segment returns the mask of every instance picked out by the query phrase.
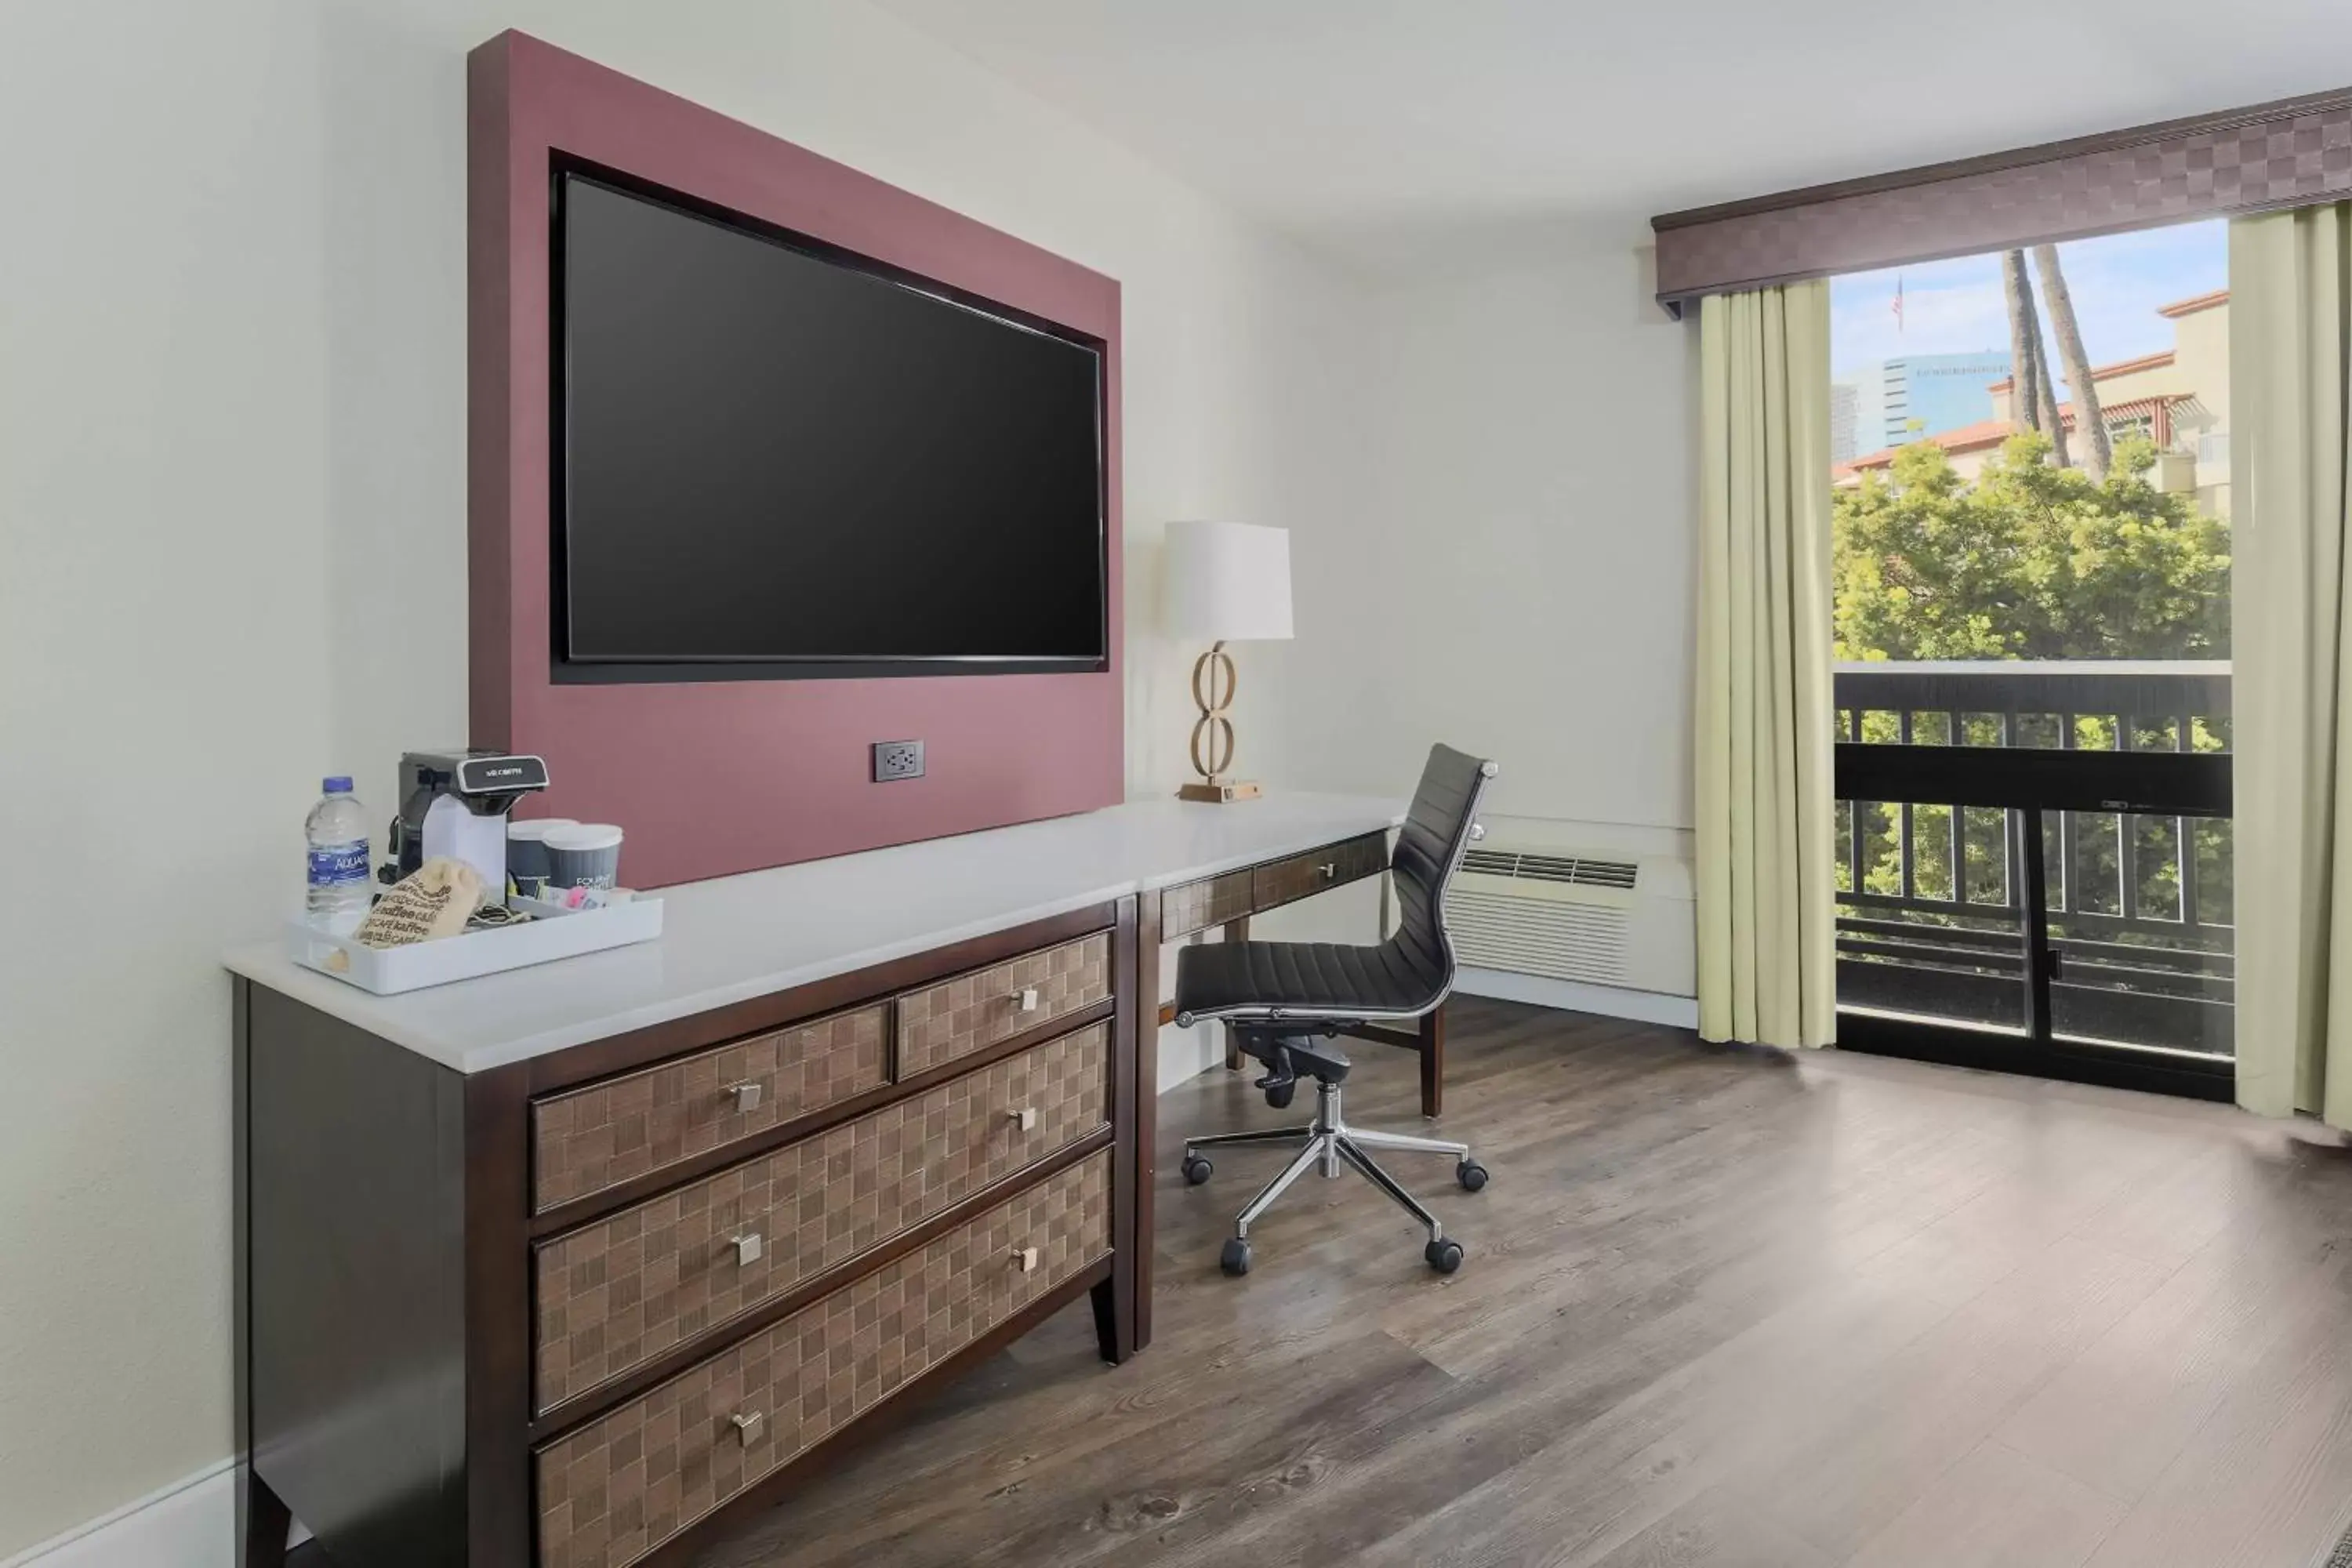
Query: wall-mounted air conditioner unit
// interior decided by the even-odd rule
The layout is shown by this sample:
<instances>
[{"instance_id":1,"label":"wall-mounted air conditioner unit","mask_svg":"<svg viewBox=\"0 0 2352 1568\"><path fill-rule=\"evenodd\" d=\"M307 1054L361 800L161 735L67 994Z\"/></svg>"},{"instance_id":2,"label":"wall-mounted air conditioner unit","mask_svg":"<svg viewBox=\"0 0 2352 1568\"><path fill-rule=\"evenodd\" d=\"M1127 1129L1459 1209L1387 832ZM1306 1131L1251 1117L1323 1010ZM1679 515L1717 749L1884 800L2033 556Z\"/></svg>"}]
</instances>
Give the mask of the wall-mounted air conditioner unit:
<instances>
[{"instance_id":1,"label":"wall-mounted air conditioner unit","mask_svg":"<svg viewBox=\"0 0 2352 1568\"><path fill-rule=\"evenodd\" d=\"M1689 996L1695 992L1692 879L1688 861L1674 856L1579 849L1517 842L1491 828L1489 837L1468 852L1446 896L1447 922L1462 963L1481 969L1557 981Z\"/></svg>"}]
</instances>

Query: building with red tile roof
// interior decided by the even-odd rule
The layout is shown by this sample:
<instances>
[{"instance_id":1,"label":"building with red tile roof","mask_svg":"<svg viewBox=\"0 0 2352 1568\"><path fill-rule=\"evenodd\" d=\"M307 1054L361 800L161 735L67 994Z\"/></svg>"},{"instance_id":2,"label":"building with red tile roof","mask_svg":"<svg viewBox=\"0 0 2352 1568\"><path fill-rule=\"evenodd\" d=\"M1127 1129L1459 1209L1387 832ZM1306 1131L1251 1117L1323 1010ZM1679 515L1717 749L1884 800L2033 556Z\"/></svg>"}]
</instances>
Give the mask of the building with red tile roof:
<instances>
[{"instance_id":1,"label":"building with red tile roof","mask_svg":"<svg viewBox=\"0 0 2352 1568\"><path fill-rule=\"evenodd\" d=\"M2155 445L2160 457L2153 479L2161 490L2194 489L2206 510L2228 516L2228 290L2221 289L2158 307L2157 314L2174 323L2175 348L2093 368L2110 436L2145 437ZM1974 480L1990 457L2019 429L2010 412L2014 380L2006 378L1990 384L1995 417L1920 438L1945 449L1962 478ZM1900 447L1864 455L1832 468L1832 482L1843 488L1860 484L1864 474L1890 470ZM2076 426L2075 405L2071 401L2059 405L2061 425L2070 432Z\"/></svg>"}]
</instances>

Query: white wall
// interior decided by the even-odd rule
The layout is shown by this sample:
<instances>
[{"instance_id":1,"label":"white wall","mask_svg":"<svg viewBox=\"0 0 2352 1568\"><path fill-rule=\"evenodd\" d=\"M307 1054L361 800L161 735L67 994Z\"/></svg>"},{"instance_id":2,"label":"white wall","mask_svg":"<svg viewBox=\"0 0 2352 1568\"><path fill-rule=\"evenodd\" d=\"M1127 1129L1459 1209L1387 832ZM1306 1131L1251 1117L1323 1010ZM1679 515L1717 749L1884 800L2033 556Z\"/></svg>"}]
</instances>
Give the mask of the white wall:
<instances>
[{"instance_id":1,"label":"white wall","mask_svg":"<svg viewBox=\"0 0 2352 1568\"><path fill-rule=\"evenodd\" d=\"M229 1451L227 985L213 961L224 944L265 934L299 891L299 822L321 773L351 771L380 818L398 750L464 736L464 53L512 25L756 123L1123 279L1132 789L1158 794L1182 774L1184 651L1152 640L1158 526L1184 514L1288 522L1327 554L1361 519L1360 300L1348 282L940 47L856 3L736 0L116 0L0 8L0 185L9 196L0 261L0 823L7 826L0 939L0 1556L197 1470ZM1253 660L1240 713L1253 773L1288 777L1282 649Z\"/></svg>"},{"instance_id":2,"label":"white wall","mask_svg":"<svg viewBox=\"0 0 2352 1568\"><path fill-rule=\"evenodd\" d=\"M381 817L398 750L464 736L463 53L501 26L520 26L1074 257L1125 283L1130 791L1156 795L1181 777L1187 649L1154 638L1159 527L1200 514L1292 528L1299 639L1242 647L1241 771L1276 784L1402 793L1433 737L1503 758L1496 815L1687 829L1690 636L1689 339L1649 303L1636 236L1559 234L1457 257L1438 278L1360 287L891 20L851 2L586 0L120 0L0 10L0 160L12 205L0 260L0 820L9 831L0 939L0 1556L202 1468L229 1450L226 987L213 961L226 942L264 934L297 891L299 818L320 773L351 770ZM1285 936L1369 931L1372 895L1360 889L1273 922ZM1213 1042L1167 1033L1163 1082L1207 1061Z\"/></svg>"},{"instance_id":3,"label":"white wall","mask_svg":"<svg viewBox=\"0 0 2352 1568\"><path fill-rule=\"evenodd\" d=\"M1654 305L1641 236L1549 229L1465 250L1438 275L1385 284L1374 295L1368 492L1357 516L1295 539L1298 638L1287 650L1292 777L1304 785L1408 791L1430 742L1442 739L1502 762L1489 816L1624 825L1623 847L1674 854L1692 823L1691 738L1695 500L1689 458L1696 416L1693 332Z\"/></svg>"},{"instance_id":4,"label":"white wall","mask_svg":"<svg viewBox=\"0 0 2352 1568\"><path fill-rule=\"evenodd\" d=\"M1356 511L1293 525L1297 640L1239 648L1244 670L1272 663L1283 683L1287 781L1297 786L1403 795L1434 740L1497 758L1503 766L1483 819L1503 840L1686 861L1691 854L1695 549L1696 331L1656 306L1644 236L1540 225L1466 226L1447 243L1398 247L1370 294ZM1252 933L1277 940L1367 941L1378 920L1378 889L1368 882L1254 921ZM1681 1022L1685 1011L1671 998L1517 977L1481 976L1464 989ZM1206 1028L1161 1037L1163 1087L1207 1064L1222 1047Z\"/></svg>"}]
</instances>

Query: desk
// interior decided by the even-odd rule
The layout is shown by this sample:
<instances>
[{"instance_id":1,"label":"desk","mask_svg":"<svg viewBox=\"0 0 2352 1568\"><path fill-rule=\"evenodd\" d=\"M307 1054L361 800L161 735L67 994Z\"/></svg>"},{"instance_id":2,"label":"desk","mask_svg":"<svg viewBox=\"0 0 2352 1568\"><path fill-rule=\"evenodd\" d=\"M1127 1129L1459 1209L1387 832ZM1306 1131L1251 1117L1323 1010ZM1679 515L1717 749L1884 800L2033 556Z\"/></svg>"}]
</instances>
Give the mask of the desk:
<instances>
[{"instance_id":1,"label":"desk","mask_svg":"<svg viewBox=\"0 0 2352 1568\"><path fill-rule=\"evenodd\" d=\"M243 1564L276 1563L289 1508L343 1567L613 1568L686 1561L713 1530L790 1490L839 1445L881 1432L929 1388L1087 1294L1105 1359L1118 1363L1150 1341L1152 1136L1160 942L1379 872L1394 802L1292 795L1230 807L1161 801L667 889L661 942L381 999L295 965L275 946L235 952L236 1391L247 1470L240 1513Z\"/></svg>"}]
</instances>

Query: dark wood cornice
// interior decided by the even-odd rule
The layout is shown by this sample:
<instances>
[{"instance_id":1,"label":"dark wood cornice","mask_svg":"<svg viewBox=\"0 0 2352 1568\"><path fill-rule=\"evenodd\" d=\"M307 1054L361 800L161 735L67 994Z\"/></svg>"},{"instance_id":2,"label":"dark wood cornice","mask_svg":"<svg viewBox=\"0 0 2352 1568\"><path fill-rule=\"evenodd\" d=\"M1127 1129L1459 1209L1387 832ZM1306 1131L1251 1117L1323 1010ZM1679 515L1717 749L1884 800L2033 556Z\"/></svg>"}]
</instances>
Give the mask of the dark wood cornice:
<instances>
[{"instance_id":1,"label":"dark wood cornice","mask_svg":"<svg viewBox=\"0 0 2352 1568\"><path fill-rule=\"evenodd\" d=\"M1660 215L1651 221L1657 238L1657 298L1672 310L1706 294L2183 222L2232 216L2352 197L2352 88Z\"/></svg>"},{"instance_id":2,"label":"dark wood cornice","mask_svg":"<svg viewBox=\"0 0 2352 1568\"><path fill-rule=\"evenodd\" d=\"M2172 138L2232 131L2269 121L2352 106L2352 87L2245 107L1870 175L1855 177L1658 215L1649 220L1654 232L1661 233L1706 223L1801 207L1853 195L1904 189L2161 142Z\"/></svg>"}]
</instances>

